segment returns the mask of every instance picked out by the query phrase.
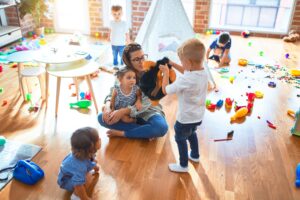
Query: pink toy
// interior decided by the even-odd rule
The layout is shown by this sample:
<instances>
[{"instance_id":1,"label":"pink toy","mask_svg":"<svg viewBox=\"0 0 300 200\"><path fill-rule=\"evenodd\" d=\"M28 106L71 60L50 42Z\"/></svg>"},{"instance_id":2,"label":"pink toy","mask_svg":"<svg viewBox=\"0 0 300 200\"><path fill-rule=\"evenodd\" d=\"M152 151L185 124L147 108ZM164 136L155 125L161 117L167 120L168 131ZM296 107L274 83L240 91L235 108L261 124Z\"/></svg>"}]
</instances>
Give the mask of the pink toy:
<instances>
[{"instance_id":1,"label":"pink toy","mask_svg":"<svg viewBox=\"0 0 300 200\"><path fill-rule=\"evenodd\" d=\"M0 64L0 73L3 72L3 68Z\"/></svg>"},{"instance_id":2,"label":"pink toy","mask_svg":"<svg viewBox=\"0 0 300 200\"><path fill-rule=\"evenodd\" d=\"M248 101L253 102L254 101L256 96L255 93L246 93L247 97L248 97Z\"/></svg>"},{"instance_id":3,"label":"pink toy","mask_svg":"<svg viewBox=\"0 0 300 200\"><path fill-rule=\"evenodd\" d=\"M86 92L85 95L85 99L90 100L91 100L91 94L88 92Z\"/></svg>"}]
</instances>

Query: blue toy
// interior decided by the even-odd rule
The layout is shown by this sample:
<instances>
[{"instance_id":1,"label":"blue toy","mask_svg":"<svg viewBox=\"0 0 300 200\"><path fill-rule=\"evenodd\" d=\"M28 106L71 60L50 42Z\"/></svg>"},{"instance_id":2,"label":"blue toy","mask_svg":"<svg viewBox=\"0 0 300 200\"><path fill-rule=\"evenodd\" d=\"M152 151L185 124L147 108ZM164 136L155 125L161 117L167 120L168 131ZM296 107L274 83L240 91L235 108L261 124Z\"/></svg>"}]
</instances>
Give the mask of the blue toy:
<instances>
[{"instance_id":1,"label":"blue toy","mask_svg":"<svg viewBox=\"0 0 300 200\"><path fill-rule=\"evenodd\" d=\"M298 163L296 170L296 175L295 186L299 188L300 186L300 163Z\"/></svg>"},{"instance_id":2,"label":"blue toy","mask_svg":"<svg viewBox=\"0 0 300 200\"><path fill-rule=\"evenodd\" d=\"M221 108L223 105L224 100L223 102L223 100L219 100L216 105L217 108Z\"/></svg>"},{"instance_id":3,"label":"blue toy","mask_svg":"<svg viewBox=\"0 0 300 200\"><path fill-rule=\"evenodd\" d=\"M85 93L84 92L80 92L81 101L82 100L86 99L85 98Z\"/></svg>"},{"instance_id":4,"label":"blue toy","mask_svg":"<svg viewBox=\"0 0 300 200\"><path fill-rule=\"evenodd\" d=\"M295 117L295 124L293 128L292 127L291 132L293 135L300 136L300 109L296 112Z\"/></svg>"},{"instance_id":5,"label":"blue toy","mask_svg":"<svg viewBox=\"0 0 300 200\"><path fill-rule=\"evenodd\" d=\"M269 87L274 88L276 87L276 83L274 82L269 82L268 85Z\"/></svg>"},{"instance_id":6,"label":"blue toy","mask_svg":"<svg viewBox=\"0 0 300 200\"><path fill-rule=\"evenodd\" d=\"M29 160L19 160L13 173L13 177L17 180L22 182L26 184L32 185L36 183L41 179L44 177L44 172L38 165L33 162Z\"/></svg>"}]
</instances>

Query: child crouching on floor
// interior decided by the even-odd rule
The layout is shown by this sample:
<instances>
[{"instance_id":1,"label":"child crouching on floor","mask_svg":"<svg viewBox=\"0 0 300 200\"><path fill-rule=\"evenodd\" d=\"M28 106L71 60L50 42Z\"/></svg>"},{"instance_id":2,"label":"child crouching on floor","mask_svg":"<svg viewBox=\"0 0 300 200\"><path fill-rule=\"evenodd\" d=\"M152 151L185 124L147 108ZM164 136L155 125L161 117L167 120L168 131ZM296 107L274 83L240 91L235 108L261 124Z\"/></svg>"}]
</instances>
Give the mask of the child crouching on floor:
<instances>
[{"instance_id":1,"label":"child crouching on floor","mask_svg":"<svg viewBox=\"0 0 300 200\"><path fill-rule=\"evenodd\" d=\"M101 145L101 141L98 133L96 129L88 127L84 127L86 128L81 128L75 131L72 136L71 139L72 152L68 155L65 158L61 164L57 182L60 187L72 193L71 200L90 200L89 193L92 181L91 173L88 173L94 170L97 174L99 171L99 167L95 158L95 153L100 149Z\"/></svg>"},{"instance_id":2,"label":"child crouching on floor","mask_svg":"<svg viewBox=\"0 0 300 200\"><path fill-rule=\"evenodd\" d=\"M176 94L178 98L178 103L177 120L174 126L175 134L175 139L178 147L180 164L174 163L169 164L169 169L174 172L188 172L188 159L194 162L199 162L199 151L197 134L196 132L197 126L201 125L205 110L205 102L208 83L208 77L206 72L203 67L203 63L205 52L205 45L197 39L190 39L183 43L177 50L182 66L172 62L170 64L176 69L184 75L178 77L176 81L169 85L169 69L167 65L160 65L160 68L163 72L163 78L162 89L164 94ZM191 152L188 152L187 140L189 141Z\"/></svg>"}]
</instances>

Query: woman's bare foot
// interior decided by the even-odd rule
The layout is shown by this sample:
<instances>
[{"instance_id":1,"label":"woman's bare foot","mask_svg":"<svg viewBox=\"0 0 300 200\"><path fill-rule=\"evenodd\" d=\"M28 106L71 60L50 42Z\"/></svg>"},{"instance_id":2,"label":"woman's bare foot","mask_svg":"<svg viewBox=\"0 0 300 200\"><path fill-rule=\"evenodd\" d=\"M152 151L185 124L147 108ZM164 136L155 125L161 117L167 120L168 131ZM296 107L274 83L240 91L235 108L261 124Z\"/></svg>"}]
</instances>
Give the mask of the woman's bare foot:
<instances>
[{"instance_id":1,"label":"woman's bare foot","mask_svg":"<svg viewBox=\"0 0 300 200\"><path fill-rule=\"evenodd\" d=\"M112 129L107 131L107 136L110 137L126 137L124 135L124 131L121 131Z\"/></svg>"}]
</instances>

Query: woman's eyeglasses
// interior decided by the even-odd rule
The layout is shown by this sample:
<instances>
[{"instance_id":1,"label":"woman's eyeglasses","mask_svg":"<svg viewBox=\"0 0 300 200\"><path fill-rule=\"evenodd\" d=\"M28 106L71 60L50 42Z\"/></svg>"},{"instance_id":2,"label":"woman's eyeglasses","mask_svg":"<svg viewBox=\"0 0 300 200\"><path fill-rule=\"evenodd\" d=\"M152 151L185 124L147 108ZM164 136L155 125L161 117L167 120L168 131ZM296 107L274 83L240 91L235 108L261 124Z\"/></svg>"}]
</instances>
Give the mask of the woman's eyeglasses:
<instances>
[{"instance_id":1,"label":"woman's eyeglasses","mask_svg":"<svg viewBox=\"0 0 300 200\"><path fill-rule=\"evenodd\" d=\"M147 54L142 55L144 56L138 57L137 57L131 60L133 62L140 62L145 60L149 57L148 56Z\"/></svg>"}]
</instances>

